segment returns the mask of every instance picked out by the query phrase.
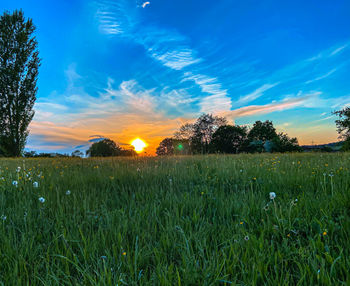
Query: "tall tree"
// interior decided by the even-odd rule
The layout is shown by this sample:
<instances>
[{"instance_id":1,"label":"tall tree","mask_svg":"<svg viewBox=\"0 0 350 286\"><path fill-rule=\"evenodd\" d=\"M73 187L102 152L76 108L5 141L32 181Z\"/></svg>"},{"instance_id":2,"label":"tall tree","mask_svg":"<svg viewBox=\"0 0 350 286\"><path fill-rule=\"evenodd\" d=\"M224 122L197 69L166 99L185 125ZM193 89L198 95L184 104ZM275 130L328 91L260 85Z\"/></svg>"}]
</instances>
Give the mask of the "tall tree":
<instances>
[{"instance_id":1,"label":"tall tree","mask_svg":"<svg viewBox=\"0 0 350 286\"><path fill-rule=\"evenodd\" d=\"M349 139L350 137L350 107L347 107L343 109L332 113L340 117L335 121L336 122L337 130L340 136L340 138L347 139Z\"/></svg>"},{"instance_id":2,"label":"tall tree","mask_svg":"<svg viewBox=\"0 0 350 286\"><path fill-rule=\"evenodd\" d=\"M0 18L0 153L6 156L20 156L24 148L28 134L28 127L34 115L33 107L36 99L37 89L38 70L40 63L37 40L34 35L35 27L31 19L25 19L22 11L15 11L11 14L6 11Z\"/></svg>"},{"instance_id":3,"label":"tall tree","mask_svg":"<svg viewBox=\"0 0 350 286\"><path fill-rule=\"evenodd\" d=\"M334 122L336 122L337 130L339 134L339 138L345 139L345 141L343 145L342 150L346 151L350 151L350 107L346 107L341 110L332 113L340 117Z\"/></svg>"},{"instance_id":4,"label":"tall tree","mask_svg":"<svg viewBox=\"0 0 350 286\"><path fill-rule=\"evenodd\" d=\"M214 116L211 114L202 114L193 125L193 134L190 140L191 144L192 151L195 153L209 153L209 145L212 139L214 132L221 126L227 125L227 121L225 117Z\"/></svg>"}]
</instances>

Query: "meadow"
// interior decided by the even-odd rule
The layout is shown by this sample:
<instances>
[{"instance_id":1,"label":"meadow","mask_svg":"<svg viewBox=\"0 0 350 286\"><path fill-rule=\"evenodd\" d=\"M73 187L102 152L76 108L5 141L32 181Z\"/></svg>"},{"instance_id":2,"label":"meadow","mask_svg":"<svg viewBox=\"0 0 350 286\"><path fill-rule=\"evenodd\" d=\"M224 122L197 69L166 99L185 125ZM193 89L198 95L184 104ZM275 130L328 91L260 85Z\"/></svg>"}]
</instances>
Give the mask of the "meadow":
<instances>
[{"instance_id":1,"label":"meadow","mask_svg":"<svg viewBox=\"0 0 350 286\"><path fill-rule=\"evenodd\" d=\"M212 155L206 156L135 158L0 159L0 285L350 285L350 171L350 154L342 153L332 154L318 153L312 154Z\"/></svg>"}]
</instances>

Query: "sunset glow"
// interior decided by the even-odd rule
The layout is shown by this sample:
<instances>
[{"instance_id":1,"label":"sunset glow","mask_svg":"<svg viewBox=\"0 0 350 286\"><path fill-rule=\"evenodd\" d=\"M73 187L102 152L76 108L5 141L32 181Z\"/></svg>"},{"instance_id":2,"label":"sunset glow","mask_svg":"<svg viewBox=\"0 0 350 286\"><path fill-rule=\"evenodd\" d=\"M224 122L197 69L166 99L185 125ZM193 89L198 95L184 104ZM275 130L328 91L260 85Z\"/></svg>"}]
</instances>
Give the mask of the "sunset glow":
<instances>
[{"instance_id":1,"label":"sunset glow","mask_svg":"<svg viewBox=\"0 0 350 286\"><path fill-rule=\"evenodd\" d=\"M44 59L39 72L37 98L33 107L35 114L29 128L26 151L70 153L78 149L84 153L99 138L108 138L123 146L138 138L146 140L146 148L142 143L136 147L140 154L156 155L156 150L162 140L173 136L183 124L194 122L201 114L208 113L226 118L230 124L252 126L255 121L271 120L278 131L297 138L300 145L324 144L339 141L335 123L336 117L332 112L350 105L350 87L348 83L348 72L350 68L350 42L349 17L350 1L343 0L317 5L308 1L270 1L252 8L248 1L219 1L201 0L185 1L119 0L51 1L51 15L47 18L46 1L2 0L0 6L2 11L12 11L21 8L27 18L32 18L37 29L35 34L39 43L40 57Z\"/></svg>"},{"instance_id":2,"label":"sunset glow","mask_svg":"<svg viewBox=\"0 0 350 286\"><path fill-rule=\"evenodd\" d=\"M135 151L139 153L143 151L143 150L147 145L144 141L138 138L134 140L133 140L131 144L133 147L134 145Z\"/></svg>"}]
</instances>

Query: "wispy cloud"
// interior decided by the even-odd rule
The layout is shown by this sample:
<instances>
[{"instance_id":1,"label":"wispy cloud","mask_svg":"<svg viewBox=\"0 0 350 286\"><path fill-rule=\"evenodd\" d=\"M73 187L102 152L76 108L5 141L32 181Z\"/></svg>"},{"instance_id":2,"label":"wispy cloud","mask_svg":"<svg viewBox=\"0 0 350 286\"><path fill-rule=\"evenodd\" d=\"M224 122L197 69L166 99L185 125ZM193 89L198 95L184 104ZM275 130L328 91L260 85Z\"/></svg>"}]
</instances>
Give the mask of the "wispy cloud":
<instances>
[{"instance_id":1,"label":"wispy cloud","mask_svg":"<svg viewBox=\"0 0 350 286\"><path fill-rule=\"evenodd\" d=\"M145 48L146 53L152 58L166 67L176 71L184 71L183 77L183 81L194 81L201 89L205 94L198 104L201 112L211 112L227 110L231 109L231 99L227 94L227 90L222 87L222 85L217 78L195 72L198 68L199 64L204 63L204 59L198 56L196 51L189 44L189 40L175 30L167 30L151 25L137 25L138 21L136 20L132 23L136 24L129 30L130 34L124 32L123 36L128 37ZM128 12L121 6L117 7L109 6L113 10L117 9L119 14L125 14ZM197 67L191 70L191 67L197 65Z\"/></svg>"},{"instance_id":2,"label":"wispy cloud","mask_svg":"<svg viewBox=\"0 0 350 286\"><path fill-rule=\"evenodd\" d=\"M324 79L328 77L337 71L336 67L335 69L333 69L325 74L315 78L316 79L306 81L305 83L307 84L311 84L310 83Z\"/></svg>"},{"instance_id":3,"label":"wispy cloud","mask_svg":"<svg viewBox=\"0 0 350 286\"><path fill-rule=\"evenodd\" d=\"M230 110L232 105L230 97L227 96L227 90L222 88L221 84L218 82L217 78L199 74L193 74L190 72L186 72L182 81L194 81L201 89L203 93L210 94L201 98L199 103L201 112L212 113Z\"/></svg>"},{"instance_id":4,"label":"wispy cloud","mask_svg":"<svg viewBox=\"0 0 350 286\"><path fill-rule=\"evenodd\" d=\"M245 104L249 102L251 102L257 99L263 95L265 91L266 91L278 85L278 83L273 83L275 84L265 84L258 88L254 91L253 92L242 97L237 101L237 104Z\"/></svg>"},{"instance_id":5,"label":"wispy cloud","mask_svg":"<svg viewBox=\"0 0 350 286\"><path fill-rule=\"evenodd\" d=\"M346 47L347 49L348 44L346 44L342 46L337 48L330 53L330 56L333 56L339 53L345 49Z\"/></svg>"},{"instance_id":6,"label":"wispy cloud","mask_svg":"<svg viewBox=\"0 0 350 286\"><path fill-rule=\"evenodd\" d=\"M270 112L280 111L293 108L304 105L311 99L317 97L320 93L313 93L298 97L292 98L288 98L279 102L272 103L263 105L253 105L247 106L226 112L220 114L226 117L231 117L235 118L254 115L257 114L272 113Z\"/></svg>"}]
</instances>

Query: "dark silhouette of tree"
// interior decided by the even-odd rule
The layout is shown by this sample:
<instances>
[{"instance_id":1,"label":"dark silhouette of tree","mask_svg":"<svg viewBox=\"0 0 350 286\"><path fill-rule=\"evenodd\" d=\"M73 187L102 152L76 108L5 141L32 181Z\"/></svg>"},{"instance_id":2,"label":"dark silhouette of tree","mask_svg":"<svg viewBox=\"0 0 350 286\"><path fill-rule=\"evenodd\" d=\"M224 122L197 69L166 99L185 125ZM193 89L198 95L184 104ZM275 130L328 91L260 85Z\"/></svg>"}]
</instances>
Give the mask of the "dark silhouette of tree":
<instances>
[{"instance_id":1,"label":"dark silhouette of tree","mask_svg":"<svg viewBox=\"0 0 350 286\"><path fill-rule=\"evenodd\" d=\"M40 63L37 40L34 35L35 27L31 19L26 20L22 11L14 11L13 14L6 12L0 17L0 153L6 156L20 156L25 146L28 133L27 129L34 115L33 107L36 99L37 89L38 70Z\"/></svg>"},{"instance_id":2,"label":"dark silhouette of tree","mask_svg":"<svg viewBox=\"0 0 350 286\"><path fill-rule=\"evenodd\" d=\"M266 141L274 139L277 135L276 130L273 125L272 121L268 121L263 122L259 121L256 121L253 126L250 130L248 134L248 138L250 141L259 140L265 143Z\"/></svg>"},{"instance_id":3,"label":"dark silhouette of tree","mask_svg":"<svg viewBox=\"0 0 350 286\"><path fill-rule=\"evenodd\" d=\"M349 151L350 149L350 107L346 107L341 110L332 113L340 117L335 122L337 127L338 135L339 133L339 138L345 140L341 150L345 151Z\"/></svg>"},{"instance_id":4,"label":"dark silhouette of tree","mask_svg":"<svg viewBox=\"0 0 350 286\"><path fill-rule=\"evenodd\" d=\"M172 155L186 155L190 154L190 150L189 141L188 139L165 138L166 139L162 140L156 150L156 154L159 156Z\"/></svg>"},{"instance_id":5,"label":"dark silhouette of tree","mask_svg":"<svg viewBox=\"0 0 350 286\"><path fill-rule=\"evenodd\" d=\"M106 157L117 156L121 155L121 147L119 146L113 141L109 139L104 139L100 141L92 144L88 150L86 151L86 155L92 157Z\"/></svg>"},{"instance_id":6,"label":"dark silhouette of tree","mask_svg":"<svg viewBox=\"0 0 350 286\"><path fill-rule=\"evenodd\" d=\"M297 138L290 138L287 134L283 133L279 133L273 140L272 138L272 151L275 152L282 152L280 153L289 152L301 152L302 150L303 149L299 146Z\"/></svg>"},{"instance_id":7,"label":"dark silhouette of tree","mask_svg":"<svg viewBox=\"0 0 350 286\"><path fill-rule=\"evenodd\" d=\"M162 140L156 150L156 154L159 156L172 155L174 155L174 150L173 139L171 138L164 138L166 139Z\"/></svg>"},{"instance_id":8,"label":"dark silhouette of tree","mask_svg":"<svg viewBox=\"0 0 350 286\"><path fill-rule=\"evenodd\" d=\"M80 151L80 150L76 150L72 152L71 157L80 157L80 158L84 156L83 152Z\"/></svg>"},{"instance_id":9,"label":"dark silhouette of tree","mask_svg":"<svg viewBox=\"0 0 350 286\"><path fill-rule=\"evenodd\" d=\"M215 132L212 137L211 144L211 148L212 152L229 153L237 153L241 151L243 147L243 145L247 138L247 129L246 127L227 125L225 125L218 128Z\"/></svg>"},{"instance_id":10,"label":"dark silhouette of tree","mask_svg":"<svg viewBox=\"0 0 350 286\"><path fill-rule=\"evenodd\" d=\"M339 137L343 139L349 139L350 137L350 107L347 107L343 109L332 113L340 117L335 121L336 122L337 130L340 136Z\"/></svg>"},{"instance_id":11,"label":"dark silhouette of tree","mask_svg":"<svg viewBox=\"0 0 350 286\"><path fill-rule=\"evenodd\" d=\"M191 137L193 137L194 132L193 130L194 124L186 123L180 127L179 131L175 132L174 137L175 138L179 140L190 140Z\"/></svg>"},{"instance_id":12,"label":"dark silhouette of tree","mask_svg":"<svg viewBox=\"0 0 350 286\"><path fill-rule=\"evenodd\" d=\"M121 149L121 150L118 156L128 157L137 156L138 156L137 152L133 149Z\"/></svg>"},{"instance_id":13,"label":"dark silhouette of tree","mask_svg":"<svg viewBox=\"0 0 350 286\"><path fill-rule=\"evenodd\" d=\"M212 139L212 137L216 130L221 126L227 125L227 120L223 117L214 116L211 114L202 114L193 125L193 134L190 139L192 152L195 153L209 153L209 145Z\"/></svg>"}]
</instances>

